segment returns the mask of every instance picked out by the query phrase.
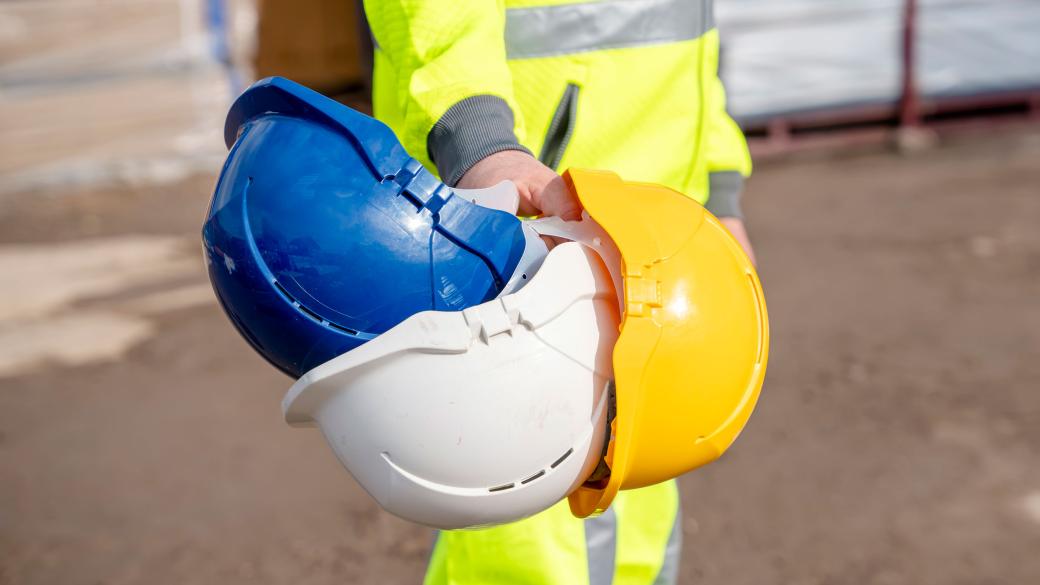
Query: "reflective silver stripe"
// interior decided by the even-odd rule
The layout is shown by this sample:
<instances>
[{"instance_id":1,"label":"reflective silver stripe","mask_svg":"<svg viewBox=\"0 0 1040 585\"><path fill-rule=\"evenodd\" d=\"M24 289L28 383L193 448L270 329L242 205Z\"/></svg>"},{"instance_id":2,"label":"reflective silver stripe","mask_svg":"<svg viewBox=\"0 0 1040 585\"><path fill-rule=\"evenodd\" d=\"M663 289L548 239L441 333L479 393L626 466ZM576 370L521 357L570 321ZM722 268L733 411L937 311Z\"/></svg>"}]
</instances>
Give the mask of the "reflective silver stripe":
<instances>
[{"instance_id":1,"label":"reflective silver stripe","mask_svg":"<svg viewBox=\"0 0 1040 585\"><path fill-rule=\"evenodd\" d=\"M617 519L613 508L609 508L602 515L584 520L589 580L589 585L612 585L615 566L615 562L617 531Z\"/></svg>"},{"instance_id":2,"label":"reflective silver stripe","mask_svg":"<svg viewBox=\"0 0 1040 585\"><path fill-rule=\"evenodd\" d=\"M682 514L681 503L677 509L673 526L668 542L666 546L664 560L661 569L655 580L653 585L675 585L678 581L678 576L682 547Z\"/></svg>"},{"instance_id":3,"label":"reflective silver stripe","mask_svg":"<svg viewBox=\"0 0 1040 585\"><path fill-rule=\"evenodd\" d=\"M651 45L696 39L714 27L713 0L604 0L561 5L507 9L505 35L507 59L520 59L553 56L608 49Z\"/></svg>"}]
</instances>

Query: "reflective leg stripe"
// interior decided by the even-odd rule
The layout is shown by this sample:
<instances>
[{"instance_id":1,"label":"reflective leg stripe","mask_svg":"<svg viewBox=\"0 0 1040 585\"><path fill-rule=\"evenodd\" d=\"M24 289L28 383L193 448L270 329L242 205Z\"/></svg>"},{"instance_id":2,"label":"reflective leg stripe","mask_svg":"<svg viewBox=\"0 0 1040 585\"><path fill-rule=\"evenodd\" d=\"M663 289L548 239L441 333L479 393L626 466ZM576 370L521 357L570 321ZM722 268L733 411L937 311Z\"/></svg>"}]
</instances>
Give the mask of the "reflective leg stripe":
<instances>
[{"instance_id":1,"label":"reflective leg stripe","mask_svg":"<svg viewBox=\"0 0 1040 585\"><path fill-rule=\"evenodd\" d=\"M447 551L442 542L442 531L437 530L434 535L433 544L428 562L428 569L423 582L424 585L442 585L448 582L446 571L446 561L445 556Z\"/></svg>"},{"instance_id":2,"label":"reflective leg stripe","mask_svg":"<svg viewBox=\"0 0 1040 585\"><path fill-rule=\"evenodd\" d=\"M678 581L678 576L682 547L682 516L681 506L677 509L671 533L665 550L664 561L658 574L654 581L654 585L675 585Z\"/></svg>"},{"instance_id":3,"label":"reflective leg stripe","mask_svg":"<svg viewBox=\"0 0 1040 585\"><path fill-rule=\"evenodd\" d=\"M505 33L507 59L536 58L601 50L661 44L696 39L714 27L713 0L606 0L550 6L542 6L507 9Z\"/></svg>"},{"instance_id":4,"label":"reflective leg stripe","mask_svg":"<svg viewBox=\"0 0 1040 585\"><path fill-rule=\"evenodd\" d=\"M589 585L612 585L614 576L617 535L617 518L613 508L609 508L602 515L584 520L589 580Z\"/></svg>"}]
</instances>

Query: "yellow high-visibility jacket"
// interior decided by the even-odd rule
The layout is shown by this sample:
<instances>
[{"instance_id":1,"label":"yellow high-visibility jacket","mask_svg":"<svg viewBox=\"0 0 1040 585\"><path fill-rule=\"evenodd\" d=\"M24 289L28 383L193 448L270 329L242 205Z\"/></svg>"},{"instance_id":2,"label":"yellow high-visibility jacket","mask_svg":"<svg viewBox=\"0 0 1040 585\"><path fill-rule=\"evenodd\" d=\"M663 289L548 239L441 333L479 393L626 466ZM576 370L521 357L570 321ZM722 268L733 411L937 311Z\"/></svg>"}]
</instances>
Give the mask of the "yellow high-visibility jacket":
<instances>
[{"instance_id":1,"label":"yellow high-visibility jacket","mask_svg":"<svg viewBox=\"0 0 1040 585\"><path fill-rule=\"evenodd\" d=\"M570 167L610 169L628 180L664 184L697 199L718 216L740 216L738 196L751 165L744 138L725 110L725 95L717 74L719 44L711 0L506 0L365 0L365 9L374 39L374 114L394 130L408 151L452 186L481 158L502 150L527 150L558 172ZM573 518L564 502L527 520L489 529L440 533L425 581L427 585L532 584L648 585L676 583L682 532L675 481L620 493L608 513L584 521Z\"/></svg>"},{"instance_id":2,"label":"yellow high-visibility jacket","mask_svg":"<svg viewBox=\"0 0 1040 585\"><path fill-rule=\"evenodd\" d=\"M718 215L740 215L736 198L752 165L742 133L725 111L725 94L717 74L719 42L711 0L604 0L584 3L571 0L367 0L364 5L374 38L374 114L397 132L408 152L439 172L443 181L453 186L467 169L488 154L507 149L527 149L555 170L577 167L608 169L631 181L646 181L667 185L704 203Z\"/></svg>"}]
</instances>

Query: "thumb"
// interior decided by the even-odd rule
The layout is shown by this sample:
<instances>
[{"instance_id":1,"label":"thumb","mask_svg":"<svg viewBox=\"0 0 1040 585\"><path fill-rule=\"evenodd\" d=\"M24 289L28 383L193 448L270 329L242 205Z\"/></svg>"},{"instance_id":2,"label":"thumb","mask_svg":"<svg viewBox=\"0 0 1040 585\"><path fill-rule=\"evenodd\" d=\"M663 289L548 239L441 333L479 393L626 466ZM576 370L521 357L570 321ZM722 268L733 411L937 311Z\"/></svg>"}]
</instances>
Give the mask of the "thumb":
<instances>
[{"instance_id":1,"label":"thumb","mask_svg":"<svg viewBox=\"0 0 1040 585\"><path fill-rule=\"evenodd\" d=\"M564 180L560 177L556 177L544 187L540 199L542 216L555 216L568 221L577 220L581 218L582 207L576 196L569 190Z\"/></svg>"}]
</instances>

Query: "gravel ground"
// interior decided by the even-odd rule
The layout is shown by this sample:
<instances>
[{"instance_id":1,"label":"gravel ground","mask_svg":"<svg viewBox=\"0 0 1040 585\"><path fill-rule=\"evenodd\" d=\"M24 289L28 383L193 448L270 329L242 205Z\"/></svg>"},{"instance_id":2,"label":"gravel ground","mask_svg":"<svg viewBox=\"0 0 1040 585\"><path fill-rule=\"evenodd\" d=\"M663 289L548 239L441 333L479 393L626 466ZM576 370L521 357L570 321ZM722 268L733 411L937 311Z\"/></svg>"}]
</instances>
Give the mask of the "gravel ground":
<instances>
[{"instance_id":1,"label":"gravel ground","mask_svg":"<svg viewBox=\"0 0 1040 585\"><path fill-rule=\"evenodd\" d=\"M762 164L751 182L746 206L772 316L773 352L763 398L743 437L723 460L682 479L685 542L682 582L721 584L1023 584L1040 582L1040 234L1040 135L1032 130L969 136L912 157L878 152ZM0 584L413 583L420 579L433 534L384 514L340 468L316 431L289 429L280 419L279 400L291 382L265 364L239 339L207 293L197 236L213 177L197 177L163 186L37 193L0 197L0 269L4 269L0 321L0 416Z\"/></svg>"}]
</instances>

